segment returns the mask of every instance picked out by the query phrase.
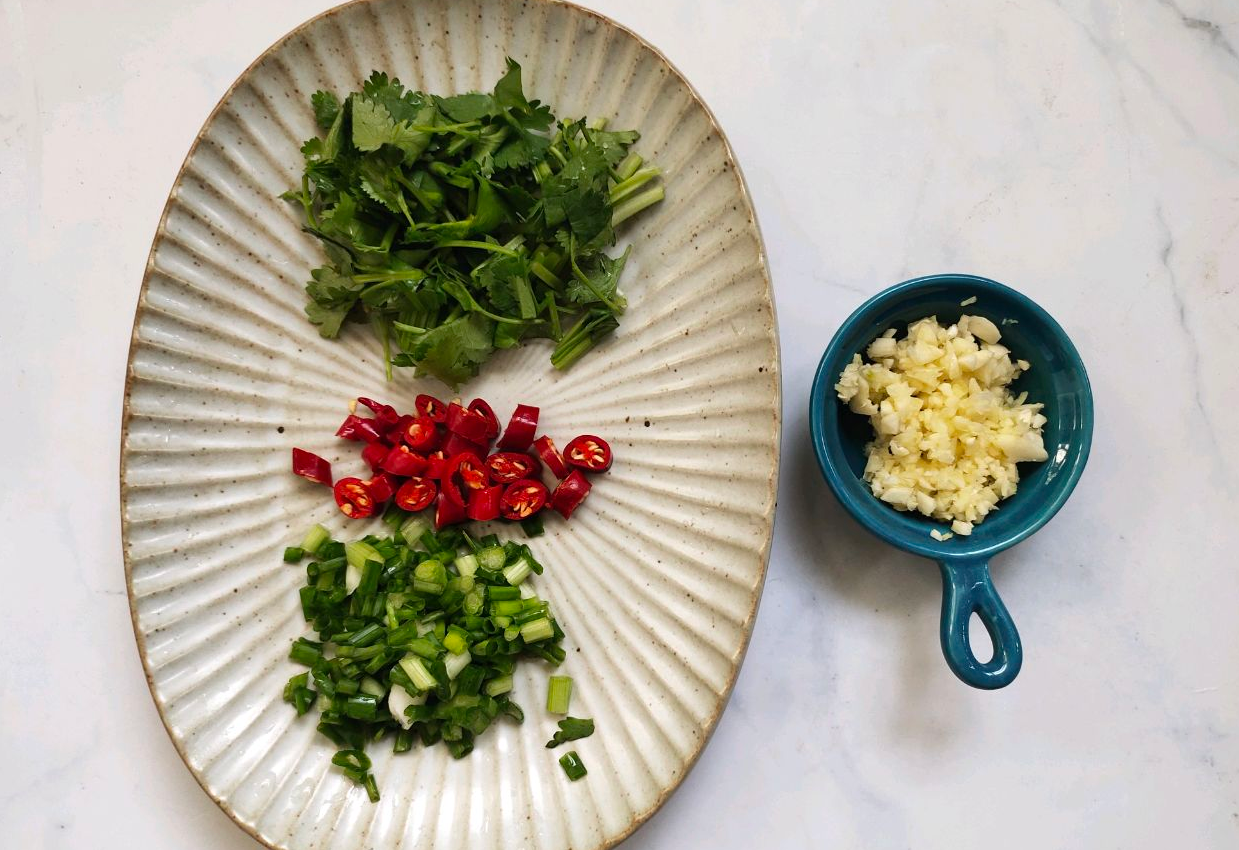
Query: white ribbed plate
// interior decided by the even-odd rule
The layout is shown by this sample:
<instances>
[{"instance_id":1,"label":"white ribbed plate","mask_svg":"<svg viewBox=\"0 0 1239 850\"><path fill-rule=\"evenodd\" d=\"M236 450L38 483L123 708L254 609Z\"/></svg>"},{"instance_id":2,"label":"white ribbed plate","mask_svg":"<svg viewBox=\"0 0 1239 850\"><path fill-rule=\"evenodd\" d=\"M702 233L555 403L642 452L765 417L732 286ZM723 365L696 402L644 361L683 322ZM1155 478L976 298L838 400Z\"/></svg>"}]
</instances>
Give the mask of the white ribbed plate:
<instances>
[{"instance_id":1,"label":"white ribbed plate","mask_svg":"<svg viewBox=\"0 0 1239 850\"><path fill-rule=\"evenodd\" d=\"M735 161L712 117L684 79L652 47L610 21L574 6L550 2L372 0L344 6L305 24L269 50L238 80L206 123L172 191L149 261L134 328L123 439L122 488L125 552L135 630L155 700L176 747L205 790L247 831L273 848L585 849L614 845L656 810L696 760L730 693L753 624L771 536L779 435L778 341L761 240ZM524 726L499 721L468 759L453 761L441 746L392 758L388 744L371 747L383 799L376 806L328 764L334 748L280 700L282 684L297 669L286 657L289 641L305 631L296 595L303 571L281 564L280 551L313 522L344 526L328 494L288 474L288 448L297 444L336 461L337 475L360 471L356 448L331 437L351 397L372 395L407 409L417 391L446 392L442 386L403 375L385 385L376 341L366 327L348 330L339 342L321 340L303 315L303 283L322 253L278 194L299 181L299 142L315 132L306 98L317 88L352 91L372 69L386 69L412 87L446 94L487 87L501 75L505 54L523 63L527 89L563 116L604 116L642 133L639 151L665 168L667 200L626 226L623 242L635 245L623 284L631 305L616 336L564 375L551 370L543 343L496 356L464 391L487 398L504 417L518 400L542 406L542 431L563 442L582 431L610 438L618 460L571 523L551 522L535 549L548 568L535 587L550 599L567 632L574 715L595 717L598 732L576 746L591 773L582 782L569 783L545 743L555 723L542 709L547 671L539 662L523 666L514 697L527 708Z\"/></svg>"}]
</instances>

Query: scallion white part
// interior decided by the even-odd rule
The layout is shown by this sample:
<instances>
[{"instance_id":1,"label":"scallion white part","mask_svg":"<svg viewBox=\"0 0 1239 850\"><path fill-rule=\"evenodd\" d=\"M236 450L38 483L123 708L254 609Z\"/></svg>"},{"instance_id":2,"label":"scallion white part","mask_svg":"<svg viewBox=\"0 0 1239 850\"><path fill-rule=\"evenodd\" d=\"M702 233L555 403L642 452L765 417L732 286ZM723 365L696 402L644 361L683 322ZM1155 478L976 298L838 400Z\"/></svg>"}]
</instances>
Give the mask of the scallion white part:
<instances>
[{"instance_id":1,"label":"scallion white part","mask_svg":"<svg viewBox=\"0 0 1239 850\"><path fill-rule=\"evenodd\" d=\"M458 653L447 653L444 659L444 664L449 680L455 680L460 673L472 660L469 651L465 650L464 652Z\"/></svg>"},{"instance_id":2,"label":"scallion white part","mask_svg":"<svg viewBox=\"0 0 1239 850\"><path fill-rule=\"evenodd\" d=\"M503 575L510 585L517 586L524 582L532 572L532 568L527 559L522 557L503 569Z\"/></svg>"}]
</instances>

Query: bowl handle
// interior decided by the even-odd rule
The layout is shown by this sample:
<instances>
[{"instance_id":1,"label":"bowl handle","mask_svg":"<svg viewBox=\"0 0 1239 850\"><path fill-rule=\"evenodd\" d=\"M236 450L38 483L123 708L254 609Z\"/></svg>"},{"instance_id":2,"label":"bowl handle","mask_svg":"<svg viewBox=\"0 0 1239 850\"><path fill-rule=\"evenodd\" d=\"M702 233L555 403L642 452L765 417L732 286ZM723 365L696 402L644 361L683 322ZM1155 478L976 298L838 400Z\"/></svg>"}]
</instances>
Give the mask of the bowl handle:
<instances>
[{"instance_id":1,"label":"bowl handle","mask_svg":"<svg viewBox=\"0 0 1239 850\"><path fill-rule=\"evenodd\" d=\"M942 649L949 666L959 679L971 686L983 689L1003 688L1014 680L1022 666L1022 648L1017 630L1006 608L992 584L986 559L952 559L939 561L944 587L940 629ZM975 612L988 632L994 651L990 661L982 663L976 657L969 642L969 620Z\"/></svg>"}]
</instances>

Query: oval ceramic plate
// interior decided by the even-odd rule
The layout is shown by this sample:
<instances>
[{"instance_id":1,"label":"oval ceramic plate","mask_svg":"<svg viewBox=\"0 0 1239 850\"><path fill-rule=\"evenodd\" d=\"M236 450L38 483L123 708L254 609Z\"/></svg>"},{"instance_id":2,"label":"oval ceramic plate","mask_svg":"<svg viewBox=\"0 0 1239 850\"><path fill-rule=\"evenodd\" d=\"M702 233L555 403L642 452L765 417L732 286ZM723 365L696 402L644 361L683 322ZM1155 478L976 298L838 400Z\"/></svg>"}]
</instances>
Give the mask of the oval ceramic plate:
<instances>
[{"instance_id":1,"label":"oval ceramic plate","mask_svg":"<svg viewBox=\"0 0 1239 850\"><path fill-rule=\"evenodd\" d=\"M207 121L172 191L151 252L137 314L129 369L121 473L124 541L134 627L155 701L176 747L207 793L256 839L280 848L600 848L616 844L658 808L697 759L730 693L753 624L771 537L779 437L778 340L760 236L733 156L707 109L679 73L640 38L590 11L553 2L369 0L338 8L303 25L265 53L242 75ZM527 90L565 116L604 116L643 133L638 149L665 169L667 201L630 222L617 249L634 244L623 286L632 305L616 335L565 374L551 370L545 344L497 355L463 393L486 397L504 417L519 400L542 406L542 430L563 441L581 432L604 434L616 448L617 463L570 525L554 522L533 546L548 569L535 585L551 601L568 634L566 672L576 680L572 713L596 718L598 733L576 747L591 772L585 781L569 783L545 743L555 723L543 710L547 672L539 662L522 665L513 697L527 707L525 724L496 723L466 760L453 761L442 746L393 757L387 744L371 746L383 799L375 805L328 763L334 747L280 700L282 685L298 669L286 659L289 641L306 631L296 596L303 570L281 564L280 552L314 522L344 528L328 493L288 474L289 448L299 445L336 461L338 476L360 467L355 448L331 437L351 398L365 394L408 408L415 392L446 393L443 386L404 374L385 384L377 342L364 326L326 342L303 317L303 284L322 253L278 195L299 181L299 142L315 133L307 96L318 88L352 91L372 69L385 69L412 87L445 94L491 86L509 54L523 64Z\"/></svg>"}]
</instances>

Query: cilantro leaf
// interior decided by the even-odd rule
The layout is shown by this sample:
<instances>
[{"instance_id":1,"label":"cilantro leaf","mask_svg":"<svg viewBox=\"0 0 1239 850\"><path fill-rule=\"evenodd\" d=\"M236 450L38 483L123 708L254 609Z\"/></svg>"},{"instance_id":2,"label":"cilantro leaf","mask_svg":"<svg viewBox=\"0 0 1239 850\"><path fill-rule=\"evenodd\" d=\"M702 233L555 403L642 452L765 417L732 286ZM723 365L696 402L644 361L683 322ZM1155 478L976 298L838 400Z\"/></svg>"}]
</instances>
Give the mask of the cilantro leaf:
<instances>
[{"instance_id":1,"label":"cilantro leaf","mask_svg":"<svg viewBox=\"0 0 1239 850\"><path fill-rule=\"evenodd\" d=\"M606 131L590 130L587 135L592 144L599 149L609 165L613 167L623 160L628 151L629 147L639 140L640 134L636 131Z\"/></svg>"},{"instance_id":2,"label":"cilantro leaf","mask_svg":"<svg viewBox=\"0 0 1239 850\"><path fill-rule=\"evenodd\" d=\"M546 151L549 146L549 140L542 137L529 134L523 134L501 146L493 155L493 167L498 170L513 169L532 164L540 161L545 158Z\"/></svg>"},{"instance_id":3,"label":"cilantro leaf","mask_svg":"<svg viewBox=\"0 0 1239 850\"><path fill-rule=\"evenodd\" d=\"M347 109L341 108L337 112L323 143L319 159L324 162L331 162L339 156L343 149L345 137L344 126Z\"/></svg>"},{"instance_id":4,"label":"cilantro leaf","mask_svg":"<svg viewBox=\"0 0 1239 850\"><path fill-rule=\"evenodd\" d=\"M306 304L305 311L310 322L315 325L319 326L319 335L325 338L333 339L338 337L343 323L351 309L351 305L347 307L328 308L312 301Z\"/></svg>"},{"instance_id":5,"label":"cilantro leaf","mask_svg":"<svg viewBox=\"0 0 1239 850\"><path fill-rule=\"evenodd\" d=\"M386 73L375 71L363 86L362 95L386 109L394 121L417 125L423 123L418 117L427 107L434 109L434 99L420 92L409 91L395 78L389 79Z\"/></svg>"},{"instance_id":6,"label":"cilantro leaf","mask_svg":"<svg viewBox=\"0 0 1239 850\"><path fill-rule=\"evenodd\" d=\"M529 271L527 258L497 255L475 269L474 276L479 287L486 290L488 299L494 307L494 311L504 315L514 315L518 309L518 295L513 285L513 279L528 278Z\"/></svg>"},{"instance_id":7,"label":"cilantro leaf","mask_svg":"<svg viewBox=\"0 0 1239 850\"><path fill-rule=\"evenodd\" d=\"M395 213L401 213L405 207L401 193L401 187L395 182L390 164L385 159L381 152L363 157L359 170L359 187L368 197Z\"/></svg>"},{"instance_id":8,"label":"cilantro leaf","mask_svg":"<svg viewBox=\"0 0 1239 850\"><path fill-rule=\"evenodd\" d=\"M394 358L397 365L417 365L419 373L430 374L454 388L476 375L480 366L489 356L493 350L494 323L478 313L471 313L446 323L423 334L405 357Z\"/></svg>"},{"instance_id":9,"label":"cilantro leaf","mask_svg":"<svg viewBox=\"0 0 1239 850\"><path fill-rule=\"evenodd\" d=\"M401 150L406 161L413 161L426 149L430 140L430 133L415 128L434 125L437 113L433 106L425 107L414 115L412 122L395 120L386 107L367 98L353 100L352 111L352 140L355 147L362 151L370 152L377 150L384 144L390 144Z\"/></svg>"},{"instance_id":10,"label":"cilantro leaf","mask_svg":"<svg viewBox=\"0 0 1239 850\"><path fill-rule=\"evenodd\" d=\"M569 716L558 722L559 729L547 744L546 748L553 748L563 743L588 737L592 735L595 729L593 720L589 718L576 718Z\"/></svg>"},{"instance_id":11,"label":"cilantro leaf","mask_svg":"<svg viewBox=\"0 0 1239 850\"><path fill-rule=\"evenodd\" d=\"M606 189L609 172L607 161L601 148L587 144L569 159L561 171L543 183L543 211L548 225L555 226L566 221L574 234L583 243L590 242L605 231L610 224L612 208Z\"/></svg>"},{"instance_id":12,"label":"cilantro leaf","mask_svg":"<svg viewBox=\"0 0 1239 850\"><path fill-rule=\"evenodd\" d=\"M588 281L587 283L574 276L566 289L566 295L571 302L583 306L598 304L608 302L618 307L621 313L626 306L626 300L618 292L618 282L631 250L630 245L620 257L612 258L603 253L598 253L591 261L587 261L582 269Z\"/></svg>"},{"instance_id":13,"label":"cilantro leaf","mask_svg":"<svg viewBox=\"0 0 1239 850\"><path fill-rule=\"evenodd\" d=\"M478 188L475 207L472 217L471 231L484 234L493 231L507 220L508 216L505 204L491 182L480 176L476 179Z\"/></svg>"},{"instance_id":14,"label":"cilantro leaf","mask_svg":"<svg viewBox=\"0 0 1239 850\"><path fill-rule=\"evenodd\" d=\"M313 270L311 281L306 285L307 294L310 299L305 309L310 322L319 326L319 334L326 338L338 337L342 324L360 297L363 287L350 276L342 275L333 268L324 266Z\"/></svg>"},{"instance_id":15,"label":"cilantro leaf","mask_svg":"<svg viewBox=\"0 0 1239 850\"><path fill-rule=\"evenodd\" d=\"M360 295L364 285L357 282L350 276L343 275L330 267L325 266L312 270L312 279L306 286L308 296L315 302L326 307L352 306Z\"/></svg>"},{"instance_id":16,"label":"cilantro leaf","mask_svg":"<svg viewBox=\"0 0 1239 850\"><path fill-rule=\"evenodd\" d=\"M323 129L330 129L340 111L340 104L336 96L331 92L320 90L311 95L311 102L316 122Z\"/></svg>"},{"instance_id":17,"label":"cilantro leaf","mask_svg":"<svg viewBox=\"0 0 1239 850\"><path fill-rule=\"evenodd\" d=\"M543 209L547 224L554 226L572 218L569 211L575 211L575 216L583 225L592 229L596 226L601 207L605 207L609 217L609 202L603 191L609 174L606 158L597 146L587 145L570 158L560 172L543 183ZM593 238L597 230L586 237L575 225L573 229L583 239Z\"/></svg>"},{"instance_id":18,"label":"cilantro leaf","mask_svg":"<svg viewBox=\"0 0 1239 850\"><path fill-rule=\"evenodd\" d=\"M463 123L475 121L498 114L498 107L493 96L477 92L452 97L435 99L439 108L446 116L454 121Z\"/></svg>"},{"instance_id":19,"label":"cilantro leaf","mask_svg":"<svg viewBox=\"0 0 1239 850\"><path fill-rule=\"evenodd\" d=\"M529 109L529 103L524 94L522 81L521 66L509 56L506 60L506 73L495 85L493 93L493 100L501 108L524 110Z\"/></svg>"}]
</instances>

